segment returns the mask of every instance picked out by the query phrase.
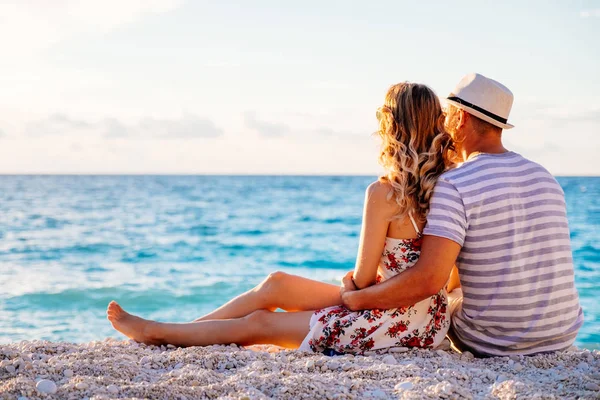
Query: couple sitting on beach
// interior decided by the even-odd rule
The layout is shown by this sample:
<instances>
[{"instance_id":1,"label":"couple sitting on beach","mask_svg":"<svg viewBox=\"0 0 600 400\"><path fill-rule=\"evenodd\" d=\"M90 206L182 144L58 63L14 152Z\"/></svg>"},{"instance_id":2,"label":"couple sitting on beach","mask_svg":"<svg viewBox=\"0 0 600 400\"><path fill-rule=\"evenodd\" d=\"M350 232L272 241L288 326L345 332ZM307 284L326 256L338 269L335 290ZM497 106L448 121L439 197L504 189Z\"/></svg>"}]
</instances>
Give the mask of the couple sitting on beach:
<instances>
[{"instance_id":1,"label":"couple sitting on beach","mask_svg":"<svg viewBox=\"0 0 600 400\"><path fill-rule=\"evenodd\" d=\"M435 93L424 84L401 83L391 87L377 113L382 148L379 158L386 174L367 188L359 249L355 269L344 276L341 287L280 272L271 273L260 285L191 323L158 323L129 314L113 301L106 312L115 329L138 342L187 346L236 343L241 345L268 344L327 353L360 353L397 346L436 348L448 334L457 348L482 356L540 353L570 348L584 320L576 289L563 190L550 173L539 165L503 147L501 130L513 127L507 121L514 97L504 85L476 73L465 76L448 98L445 114Z\"/></svg>"}]
</instances>

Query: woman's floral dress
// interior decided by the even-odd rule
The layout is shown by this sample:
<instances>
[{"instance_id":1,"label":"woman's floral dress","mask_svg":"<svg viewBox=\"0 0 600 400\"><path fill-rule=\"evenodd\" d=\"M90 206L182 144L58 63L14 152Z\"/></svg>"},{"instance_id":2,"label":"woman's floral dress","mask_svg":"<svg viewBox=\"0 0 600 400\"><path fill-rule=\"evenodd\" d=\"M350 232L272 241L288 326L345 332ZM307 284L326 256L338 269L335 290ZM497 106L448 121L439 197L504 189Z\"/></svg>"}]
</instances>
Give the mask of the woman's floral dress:
<instances>
[{"instance_id":1,"label":"woman's floral dress","mask_svg":"<svg viewBox=\"0 0 600 400\"><path fill-rule=\"evenodd\" d=\"M450 316L446 288L436 294L411 306L385 310L381 309L373 309L358 311L352 311L343 306L335 306L316 311L310 322L310 331L300 347L301 350L311 350L316 352L353 353L357 354L392 347L413 347L430 348L438 346L444 338L449 328ZM420 256L421 234L415 239L401 239L387 238L377 274L377 284L396 275L401 273L414 265Z\"/></svg>"}]
</instances>

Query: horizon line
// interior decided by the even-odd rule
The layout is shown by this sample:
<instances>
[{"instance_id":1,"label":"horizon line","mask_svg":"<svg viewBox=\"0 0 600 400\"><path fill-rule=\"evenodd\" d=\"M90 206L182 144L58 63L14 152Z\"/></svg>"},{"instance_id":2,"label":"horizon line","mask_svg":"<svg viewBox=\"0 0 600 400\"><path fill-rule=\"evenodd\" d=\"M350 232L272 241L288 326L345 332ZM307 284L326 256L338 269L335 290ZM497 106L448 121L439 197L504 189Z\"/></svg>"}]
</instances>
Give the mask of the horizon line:
<instances>
[{"instance_id":1,"label":"horizon line","mask_svg":"<svg viewBox=\"0 0 600 400\"><path fill-rule=\"evenodd\" d=\"M196 176L219 177L231 176L242 177L377 177L381 174L355 174L333 173L281 173L277 174L271 173L204 173L198 172L184 173L168 173L152 172L130 173L126 172L120 173L97 173L93 172L77 173L39 173L35 172L15 173L0 173L0 177L26 176L112 176L116 177L123 176ZM581 174L577 175L571 174L551 174L555 177L574 177L600 178L600 174Z\"/></svg>"}]
</instances>

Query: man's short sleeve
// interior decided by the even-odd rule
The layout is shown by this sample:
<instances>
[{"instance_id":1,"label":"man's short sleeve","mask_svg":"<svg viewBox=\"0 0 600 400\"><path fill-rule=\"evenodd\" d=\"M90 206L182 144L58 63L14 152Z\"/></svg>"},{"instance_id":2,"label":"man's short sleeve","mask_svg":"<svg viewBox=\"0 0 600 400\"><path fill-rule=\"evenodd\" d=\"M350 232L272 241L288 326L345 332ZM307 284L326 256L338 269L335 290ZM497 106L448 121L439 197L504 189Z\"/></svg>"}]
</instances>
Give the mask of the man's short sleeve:
<instances>
[{"instance_id":1,"label":"man's short sleeve","mask_svg":"<svg viewBox=\"0 0 600 400\"><path fill-rule=\"evenodd\" d=\"M462 246L465 240L467 227L465 207L459 192L453 184L441 178L440 178L436 184L433 195L430 202L430 210L427 219L427 223L423 233L425 235L437 236L452 240Z\"/></svg>"}]
</instances>

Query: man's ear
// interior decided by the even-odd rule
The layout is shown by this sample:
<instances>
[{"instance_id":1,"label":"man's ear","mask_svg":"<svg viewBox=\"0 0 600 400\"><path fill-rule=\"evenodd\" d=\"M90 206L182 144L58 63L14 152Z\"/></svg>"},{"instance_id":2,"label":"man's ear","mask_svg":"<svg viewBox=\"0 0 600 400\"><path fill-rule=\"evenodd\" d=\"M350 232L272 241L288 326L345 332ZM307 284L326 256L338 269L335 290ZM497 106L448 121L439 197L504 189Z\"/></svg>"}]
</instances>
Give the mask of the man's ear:
<instances>
[{"instance_id":1,"label":"man's ear","mask_svg":"<svg viewBox=\"0 0 600 400\"><path fill-rule=\"evenodd\" d=\"M459 112L457 120L457 129L458 129L464 126L466 123L469 117L468 113L462 109L458 109Z\"/></svg>"}]
</instances>

